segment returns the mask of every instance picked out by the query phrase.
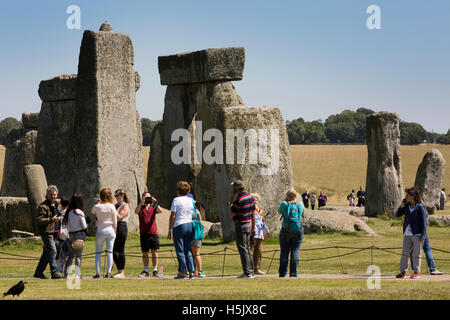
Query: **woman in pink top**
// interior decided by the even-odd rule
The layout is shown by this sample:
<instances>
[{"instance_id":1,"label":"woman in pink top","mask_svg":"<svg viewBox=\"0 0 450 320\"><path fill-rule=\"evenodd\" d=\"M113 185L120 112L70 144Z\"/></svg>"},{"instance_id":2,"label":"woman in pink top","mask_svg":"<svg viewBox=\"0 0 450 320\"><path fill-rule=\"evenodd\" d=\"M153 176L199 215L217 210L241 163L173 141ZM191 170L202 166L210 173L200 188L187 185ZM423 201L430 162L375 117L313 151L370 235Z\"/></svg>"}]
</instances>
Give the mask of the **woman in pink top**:
<instances>
[{"instance_id":1,"label":"woman in pink top","mask_svg":"<svg viewBox=\"0 0 450 320\"><path fill-rule=\"evenodd\" d=\"M95 259L96 267L96 274L94 278L100 278L101 262L101 255L104 243L106 240L107 262L107 272L104 277L107 278L111 278L111 272L113 264L113 256L112 252L117 230L117 212L113 202L113 196L110 188L105 188L100 191L100 203L97 203L92 209L92 213L96 215L97 221L96 246L96 255Z\"/></svg>"}]
</instances>

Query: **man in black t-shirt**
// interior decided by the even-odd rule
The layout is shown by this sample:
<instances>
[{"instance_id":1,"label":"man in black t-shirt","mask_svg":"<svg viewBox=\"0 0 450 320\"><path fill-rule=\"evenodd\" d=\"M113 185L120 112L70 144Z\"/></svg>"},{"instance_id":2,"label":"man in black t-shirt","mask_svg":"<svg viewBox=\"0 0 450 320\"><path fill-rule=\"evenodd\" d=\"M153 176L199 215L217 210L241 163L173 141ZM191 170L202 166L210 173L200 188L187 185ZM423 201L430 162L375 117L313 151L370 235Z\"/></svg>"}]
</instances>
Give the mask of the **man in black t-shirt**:
<instances>
[{"instance_id":1,"label":"man in black t-shirt","mask_svg":"<svg viewBox=\"0 0 450 320\"><path fill-rule=\"evenodd\" d=\"M357 205L358 207L365 206L366 196L366 194L362 187L363 186L360 186L360 190L357 193L358 202Z\"/></svg>"}]
</instances>

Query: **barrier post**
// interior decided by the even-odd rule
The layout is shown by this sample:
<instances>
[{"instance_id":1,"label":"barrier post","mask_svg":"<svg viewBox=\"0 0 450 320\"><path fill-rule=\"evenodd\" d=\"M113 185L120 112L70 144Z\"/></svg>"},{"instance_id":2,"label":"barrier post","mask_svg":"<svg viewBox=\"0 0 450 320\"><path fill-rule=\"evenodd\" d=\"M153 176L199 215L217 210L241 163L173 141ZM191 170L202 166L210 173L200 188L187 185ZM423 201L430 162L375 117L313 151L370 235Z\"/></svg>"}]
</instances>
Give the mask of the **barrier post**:
<instances>
[{"instance_id":1,"label":"barrier post","mask_svg":"<svg viewBox=\"0 0 450 320\"><path fill-rule=\"evenodd\" d=\"M271 259L271 261L268 268L267 273L268 274L269 274L270 268L272 263L274 259L274 257L276 253L278 250L279 249L275 249L274 253Z\"/></svg>"},{"instance_id":2,"label":"barrier post","mask_svg":"<svg viewBox=\"0 0 450 320\"><path fill-rule=\"evenodd\" d=\"M371 260L371 264L369 265L373 265L373 250L374 246L371 246L370 248Z\"/></svg>"},{"instance_id":3,"label":"barrier post","mask_svg":"<svg viewBox=\"0 0 450 320\"><path fill-rule=\"evenodd\" d=\"M337 251L340 263L342 269L342 273L345 274L346 274L345 270L344 269L340 254L339 249L339 248L340 247L336 246Z\"/></svg>"},{"instance_id":4,"label":"barrier post","mask_svg":"<svg viewBox=\"0 0 450 320\"><path fill-rule=\"evenodd\" d=\"M224 272L225 260L227 247L225 245L224 252L223 262L222 271L222 279L224 275Z\"/></svg>"}]
</instances>

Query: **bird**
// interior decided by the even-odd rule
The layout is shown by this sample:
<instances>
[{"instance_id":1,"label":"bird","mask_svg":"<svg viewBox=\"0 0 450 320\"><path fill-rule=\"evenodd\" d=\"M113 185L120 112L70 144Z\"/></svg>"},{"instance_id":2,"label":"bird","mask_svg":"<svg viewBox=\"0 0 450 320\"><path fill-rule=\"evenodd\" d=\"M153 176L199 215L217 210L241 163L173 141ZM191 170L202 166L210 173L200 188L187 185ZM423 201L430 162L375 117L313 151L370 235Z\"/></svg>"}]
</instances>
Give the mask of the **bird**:
<instances>
[{"instance_id":1,"label":"bird","mask_svg":"<svg viewBox=\"0 0 450 320\"><path fill-rule=\"evenodd\" d=\"M28 282L19 281L16 285L12 286L6 293L3 293L3 295L4 297L8 295L12 295L13 296L17 295L18 296L23 292L25 288L24 284Z\"/></svg>"}]
</instances>

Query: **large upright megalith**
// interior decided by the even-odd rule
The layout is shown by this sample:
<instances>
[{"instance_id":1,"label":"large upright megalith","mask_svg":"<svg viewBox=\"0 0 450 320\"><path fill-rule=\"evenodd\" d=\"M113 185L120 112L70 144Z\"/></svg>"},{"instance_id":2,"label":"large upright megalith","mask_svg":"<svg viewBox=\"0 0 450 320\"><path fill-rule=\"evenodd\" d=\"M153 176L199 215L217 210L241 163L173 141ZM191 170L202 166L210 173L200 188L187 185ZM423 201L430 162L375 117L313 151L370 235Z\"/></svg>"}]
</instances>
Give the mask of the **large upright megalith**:
<instances>
[{"instance_id":1,"label":"large upright megalith","mask_svg":"<svg viewBox=\"0 0 450 320\"><path fill-rule=\"evenodd\" d=\"M140 119L136 109L136 82L137 76L133 68L134 62L134 51L130 37L126 34L114 32L109 24L105 23L101 26L100 31L85 30L80 50L75 103L76 105L73 152L75 166L72 174L76 177L74 189L84 193L86 206L90 208L94 203L94 199L98 194L99 190L106 187L111 189L124 188L127 192L132 210L137 204L139 194L144 190L142 144L142 134L140 128ZM134 226L132 230L136 228L136 217L131 216Z\"/></svg>"},{"instance_id":2,"label":"large upright megalith","mask_svg":"<svg viewBox=\"0 0 450 320\"><path fill-rule=\"evenodd\" d=\"M434 214L439 203L439 197L444 176L444 171L446 162L440 151L436 149L433 149L425 154L422 161L419 166L417 171L414 185L417 186L420 192L427 210L428 214Z\"/></svg>"},{"instance_id":3,"label":"large upright megalith","mask_svg":"<svg viewBox=\"0 0 450 320\"><path fill-rule=\"evenodd\" d=\"M50 184L58 185L60 196L70 197L75 189L75 181L79 178L74 175L75 161L76 157L74 145L75 137L74 138L75 118L77 109L75 103L77 80L77 75L62 75L40 82L38 92L42 102L39 120L39 132L37 140L36 163L42 165L46 173L46 177Z\"/></svg>"},{"instance_id":4,"label":"large upright megalith","mask_svg":"<svg viewBox=\"0 0 450 320\"><path fill-rule=\"evenodd\" d=\"M23 170L23 166L35 163L37 139L38 137L37 130L39 113L24 113L22 117L24 128L11 130L7 136L5 145L6 149L2 184L1 189L1 196L20 197L25 197L26 195L24 184Z\"/></svg>"},{"instance_id":5,"label":"large upright megalith","mask_svg":"<svg viewBox=\"0 0 450 320\"><path fill-rule=\"evenodd\" d=\"M368 151L368 160L366 180L366 189L367 199L365 207L365 215L369 216L382 215L395 216L397 208L400 204L403 197L403 191L401 171L400 142L399 119L397 114L386 112L381 112L368 115L366 123L366 139Z\"/></svg>"},{"instance_id":6,"label":"large upright megalith","mask_svg":"<svg viewBox=\"0 0 450 320\"><path fill-rule=\"evenodd\" d=\"M261 207L268 215L269 228L275 233L281 228L276 210L287 189L293 187L293 178L290 154L284 122L278 108L252 108L246 107L230 81L243 79L245 51L242 47L211 49L158 57L158 64L162 85L167 85L163 121L153 131L147 182L148 188L168 209L176 195L176 181L185 180L191 182L193 196L204 206L206 219L215 222L220 221L225 242L234 239L234 226L229 213L228 194L232 191L231 182L237 178L243 180L249 192L258 192L261 197Z\"/></svg>"}]
</instances>

